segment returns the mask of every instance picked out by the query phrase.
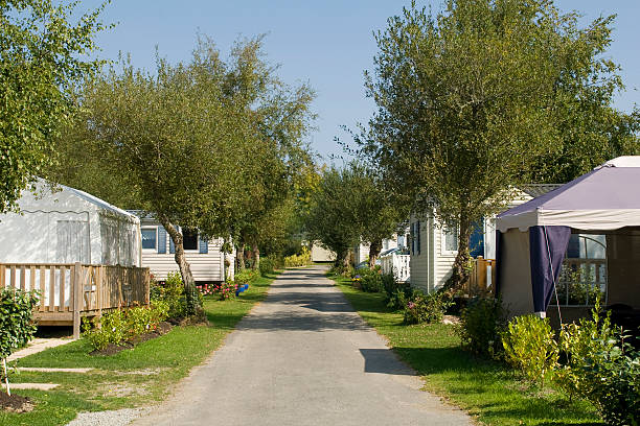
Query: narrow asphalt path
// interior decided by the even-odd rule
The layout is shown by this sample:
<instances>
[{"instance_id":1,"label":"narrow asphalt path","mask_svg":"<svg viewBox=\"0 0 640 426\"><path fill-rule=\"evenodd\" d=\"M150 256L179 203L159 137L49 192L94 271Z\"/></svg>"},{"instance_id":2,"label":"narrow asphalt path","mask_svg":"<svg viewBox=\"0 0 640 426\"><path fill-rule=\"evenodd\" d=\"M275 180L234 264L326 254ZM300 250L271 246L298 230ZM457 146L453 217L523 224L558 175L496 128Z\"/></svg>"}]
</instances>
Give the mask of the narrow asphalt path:
<instances>
[{"instance_id":1,"label":"narrow asphalt path","mask_svg":"<svg viewBox=\"0 0 640 426\"><path fill-rule=\"evenodd\" d=\"M134 423L139 426L218 425L223 426L246 425L320 425L324 426L345 425L439 425L464 426L472 424L470 418L460 411L444 404L438 398L420 390L422 383L387 347L384 340L361 320L340 291L324 275L326 268L320 266L307 269L288 270L275 281L266 300L245 317L223 346L203 366L199 367L180 385L171 399L150 414Z\"/></svg>"}]
</instances>

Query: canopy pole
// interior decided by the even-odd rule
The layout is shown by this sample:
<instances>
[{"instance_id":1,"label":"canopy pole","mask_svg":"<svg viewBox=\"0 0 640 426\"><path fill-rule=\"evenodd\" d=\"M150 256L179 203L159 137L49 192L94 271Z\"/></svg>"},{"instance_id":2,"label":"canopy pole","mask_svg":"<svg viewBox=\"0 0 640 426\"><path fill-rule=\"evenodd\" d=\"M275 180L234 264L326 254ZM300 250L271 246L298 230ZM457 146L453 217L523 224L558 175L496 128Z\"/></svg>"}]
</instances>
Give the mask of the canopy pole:
<instances>
[{"instance_id":1,"label":"canopy pole","mask_svg":"<svg viewBox=\"0 0 640 426\"><path fill-rule=\"evenodd\" d=\"M559 320L562 328L563 322L557 289L557 285L556 285L552 259L550 251L550 246L548 238L547 227L546 225L543 225L547 249L547 253L548 255L551 272L551 276L554 289L555 296Z\"/></svg>"}]
</instances>

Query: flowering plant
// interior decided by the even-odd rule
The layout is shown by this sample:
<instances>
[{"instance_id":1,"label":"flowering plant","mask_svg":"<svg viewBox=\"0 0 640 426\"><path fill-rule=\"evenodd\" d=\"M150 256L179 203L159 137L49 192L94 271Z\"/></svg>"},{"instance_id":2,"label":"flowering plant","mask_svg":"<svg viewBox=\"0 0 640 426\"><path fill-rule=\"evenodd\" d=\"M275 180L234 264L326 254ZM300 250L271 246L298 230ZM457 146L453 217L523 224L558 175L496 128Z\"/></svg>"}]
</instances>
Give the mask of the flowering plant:
<instances>
[{"instance_id":1,"label":"flowering plant","mask_svg":"<svg viewBox=\"0 0 640 426\"><path fill-rule=\"evenodd\" d=\"M207 296L212 295L217 292L220 286L217 286L213 284L202 284L204 285L200 285L196 286L196 287L203 296Z\"/></svg>"},{"instance_id":2,"label":"flowering plant","mask_svg":"<svg viewBox=\"0 0 640 426\"><path fill-rule=\"evenodd\" d=\"M235 296L235 294L238 288L238 284L234 282L225 282L218 287L218 290L220 294L220 300L228 300Z\"/></svg>"}]
</instances>

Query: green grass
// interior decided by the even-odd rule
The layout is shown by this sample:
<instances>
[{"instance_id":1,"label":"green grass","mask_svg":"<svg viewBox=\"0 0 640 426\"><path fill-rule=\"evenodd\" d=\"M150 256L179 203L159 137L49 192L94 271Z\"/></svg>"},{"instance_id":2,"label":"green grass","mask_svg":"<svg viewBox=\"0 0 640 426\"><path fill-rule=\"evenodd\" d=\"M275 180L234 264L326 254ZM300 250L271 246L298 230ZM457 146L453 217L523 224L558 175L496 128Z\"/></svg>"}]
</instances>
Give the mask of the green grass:
<instances>
[{"instance_id":1,"label":"green grass","mask_svg":"<svg viewBox=\"0 0 640 426\"><path fill-rule=\"evenodd\" d=\"M403 324L403 314L392 312L384 306L384 296L380 294L364 293L352 287L349 280L331 275L352 305L365 320L381 334L387 337L395 352L424 378L425 389L445 398L465 410L483 424L499 426L508 425L549 426L572 425L601 425L592 407L586 402L569 403L561 392L549 387L542 390L528 387L512 369L500 363L477 358L461 349L459 338L454 335L453 326L440 324L407 326Z\"/></svg>"},{"instance_id":2,"label":"green grass","mask_svg":"<svg viewBox=\"0 0 640 426\"><path fill-rule=\"evenodd\" d=\"M69 368L90 367L96 369L87 374L15 372L10 375L12 383L29 382L59 383L60 387L48 392L25 390L14 392L32 398L37 406L32 412L18 415L0 412L0 425L6 426L23 425L63 425L73 419L79 411L100 411L153 404L164 399L174 383L185 377L193 367L200 364L217 348L221 345L226 335L233 330L240 319L249 312L255 303L263 300L269 287L275 276L259 279L239 297L230 301L220 301L214 296L205 299L205 307L211 326L176 327L166 335L140 344L132 350L127 350L110 357L93 357L88 355L91 349L88 343L83 339L21 359L18 365L22 367L65 367Z\"/></svg>"}]
</instances>

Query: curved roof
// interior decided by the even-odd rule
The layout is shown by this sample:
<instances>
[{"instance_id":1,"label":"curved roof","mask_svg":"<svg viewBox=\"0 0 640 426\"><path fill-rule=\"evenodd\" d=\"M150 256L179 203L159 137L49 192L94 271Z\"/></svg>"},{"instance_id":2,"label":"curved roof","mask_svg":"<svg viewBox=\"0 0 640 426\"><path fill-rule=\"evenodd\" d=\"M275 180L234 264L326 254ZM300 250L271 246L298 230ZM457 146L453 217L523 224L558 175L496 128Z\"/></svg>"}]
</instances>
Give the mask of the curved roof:
<instances>
[{"instance_id":1,"label":"curved roof","mask_svg":"<svg viewBox=\"0 0 640 426\"><path fill-rule=\"evenodd\" d=\"M523 231L532 226L569 226L573 228L585 230L612 230L630 226L640 226L640 156L627 156L614 159L586 174L558 188L498 215L497 228L503 232L512 228L518 228Z\"/></svg>"}]
</instances>

